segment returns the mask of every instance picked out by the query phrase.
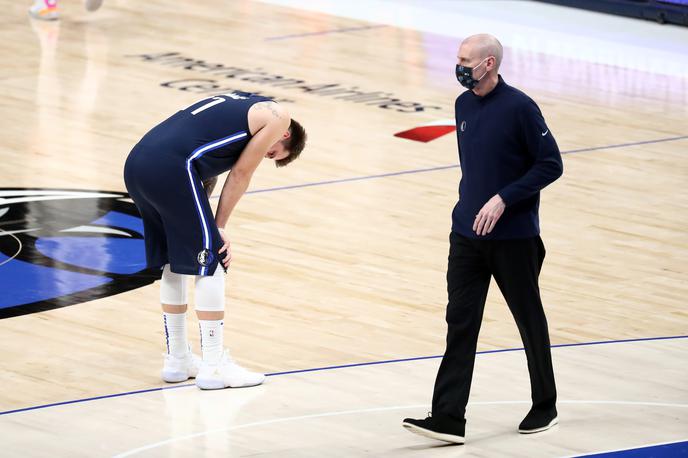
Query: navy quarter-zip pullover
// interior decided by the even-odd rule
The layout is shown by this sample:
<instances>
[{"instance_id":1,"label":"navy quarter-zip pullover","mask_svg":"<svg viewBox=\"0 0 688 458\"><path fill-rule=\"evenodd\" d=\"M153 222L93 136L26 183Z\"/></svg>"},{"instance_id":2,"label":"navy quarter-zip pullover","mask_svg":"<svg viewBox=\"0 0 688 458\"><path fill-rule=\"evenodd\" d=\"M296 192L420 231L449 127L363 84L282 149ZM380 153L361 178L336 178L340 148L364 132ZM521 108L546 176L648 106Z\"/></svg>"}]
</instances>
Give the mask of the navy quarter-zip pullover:
<instances>
[{"instance_id":1,"label":"navy quarter-zip pullover","mask_svg":"<svg viewBox=\"0 0 688 458\"><path fill-rule=\"evenodd\" d=\"M507 85L500 75L498 83L491 92L482 97L476 95L470 90L463 93L456 99L455 106L459 159L463 175L459 185L459 198L452 215L452 231L469 238L480 239L516 239L536 236L540 233L538 211L540 190L560 177L564 170L559 149L536 103L522 91ZM506 205L505 211L490 234L479 236L472 230L475 217L486 202L496 194L500 195Z\"/></svg>"}]
</instances>

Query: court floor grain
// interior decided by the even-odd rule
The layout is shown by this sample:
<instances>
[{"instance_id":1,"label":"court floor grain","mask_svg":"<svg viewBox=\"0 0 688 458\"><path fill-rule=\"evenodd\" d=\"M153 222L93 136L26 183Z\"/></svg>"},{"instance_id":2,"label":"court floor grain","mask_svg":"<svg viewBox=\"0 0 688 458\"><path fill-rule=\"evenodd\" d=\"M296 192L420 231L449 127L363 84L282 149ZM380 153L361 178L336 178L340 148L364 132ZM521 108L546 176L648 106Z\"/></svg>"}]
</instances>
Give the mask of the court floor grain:
<instances>
[{"instance_id":1,"label":"court floor grain","mask_svg":"<svg viewBox=\"0 0 688 458\"><path fill-rule=\"evenodd\" d=\"M5 17L0 58L0 335L0 443L3 456L496 456L557 457L633 449L638 453L688 454L688 315L686 308L688 249L688 158L688 29L527 2L368 1L338 2L297 0L177 2L107 0L100 11L86 14L79 2L63 0L59 23L29 21L24 3L0 0ZM450 220L460 176L453 132L422 143L394 135L431 124L449 127L459 87L452 74L460 38L483 30L499 37L505 46L502 77L537 100L564 155L565 175L541 194L542 235L548 250L540 285L548 317L560 399L560 425L542 435L520 436L515 429L528 408L527 372L518 332L497 288L491 288L480 338L465 446L449 447L406 433L400 426L404 416L423 416L429 409L433 380L444 343L445 272ZM201 393L192 384L164 385L159 379L164 343L157 287L142 269L139 227L125 194L121 168L131 147L151 126L202 97L235 90L258 92L278 99L307 128L310 143L299 160L283 170L262 165L229 223L234 259L227 283L226 344L242 365L271 374L264 387Z\"/></svg>"}]
</instances>

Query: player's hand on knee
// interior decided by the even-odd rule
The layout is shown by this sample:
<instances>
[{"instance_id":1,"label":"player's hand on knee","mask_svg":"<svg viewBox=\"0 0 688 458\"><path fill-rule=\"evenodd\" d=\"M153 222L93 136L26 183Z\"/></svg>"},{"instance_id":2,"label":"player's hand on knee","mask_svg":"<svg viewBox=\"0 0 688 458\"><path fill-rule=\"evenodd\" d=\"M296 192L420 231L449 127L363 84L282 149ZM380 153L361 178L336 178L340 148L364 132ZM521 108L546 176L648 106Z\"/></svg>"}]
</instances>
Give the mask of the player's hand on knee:
<instances>
[{"instance_id":1,"label":"player's hand on knee","mask_svg":"<svg viewBox=\"0 0 688 458\"><path fill-rule=\"evenodd\" d=\"M473 228L477 235L482 236L489 234L494 228L497 222L503 213L506 205L499 194L496 194L485 204L476 216L474 221Z\"/></svg>"},{"instance_id":2,"label":"player's hand on knee","mask_svg":"<svg viewBox=\"0 0 688 458\"><path fill-rule=\"evenodd\" d=\"M223 241L223 245L218 251L220 255L226 252L225 256L221 261L225 269L227 269L231 262L231 249L229 239L225 233L224 229L218 228Z\"/></svg>"}]
</instances>

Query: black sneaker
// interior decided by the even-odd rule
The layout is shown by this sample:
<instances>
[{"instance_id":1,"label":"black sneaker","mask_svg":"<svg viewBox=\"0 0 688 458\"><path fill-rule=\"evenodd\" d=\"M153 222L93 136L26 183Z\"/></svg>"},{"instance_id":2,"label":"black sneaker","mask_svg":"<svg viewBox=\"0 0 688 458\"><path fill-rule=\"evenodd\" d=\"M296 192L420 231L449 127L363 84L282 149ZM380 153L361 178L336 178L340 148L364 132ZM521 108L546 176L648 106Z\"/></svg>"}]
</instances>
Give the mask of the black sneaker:
<instances>
[{"instance_id":1,"label":"black sneaker","mask_svg":"<svg viewBox=\"0 0 688 458\"><path fill-rule=\"evenodd\" d=\"M558 418L556 408L552 408L544 410L536 409L531 409L519 426L519 433L524 434L530 434L545 431L549 429L558 423Z\"/></svg>"},{"instance_id":2,"label":"black sneaker","mask_svg":"<svg viewBox=\"0 0 688 458\"><path fill-rule=\"evenodd\" d=\"M404 419L402 426L409 431L429 438L456 444L464 444L465 428L465 420L459 421L449 417L443 416L435 416L434 418L430 412L428 418L422 419L414 419L408 418Z\"/></svg>"}]
</instances>

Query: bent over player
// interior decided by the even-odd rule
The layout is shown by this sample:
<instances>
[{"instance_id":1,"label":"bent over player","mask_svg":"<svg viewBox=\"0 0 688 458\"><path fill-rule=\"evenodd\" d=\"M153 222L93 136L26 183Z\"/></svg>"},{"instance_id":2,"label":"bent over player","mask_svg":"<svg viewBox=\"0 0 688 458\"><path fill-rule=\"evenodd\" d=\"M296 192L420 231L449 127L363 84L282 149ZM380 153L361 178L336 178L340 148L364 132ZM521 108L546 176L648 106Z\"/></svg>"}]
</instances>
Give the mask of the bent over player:
<instances>
[{"instance_id":1,"label":"bent over player","mask_svg":"<svg viewBox=\"0 0 688 458\"><path fill-rule=\"evenodd\" d=\"M131 151L125 164L124 175L126 186L143 219L147 266L163 269L160 290L167 346L162 375L165 382L180 382L195 377L197 386L202 389L217 389L258 385L264 381L265 376L242 368L232 360L223 345L223 327L225 296L225 272L231 261L230 245L224 230L232 211L247 188L254 172L264 157L274 160L277 167L285 166L297 158L305 146L306 135L302 126L291 118L283 107L267 98L243 93L229 93L202 100L178 112L148 132ZM193 276L195 281L195 307L200 325L202 360L192 354L186 335L187 276ZM222 190L217 210L214 218L208 199L218 175L231 169Z\"/></svg>"}]
</instances>

